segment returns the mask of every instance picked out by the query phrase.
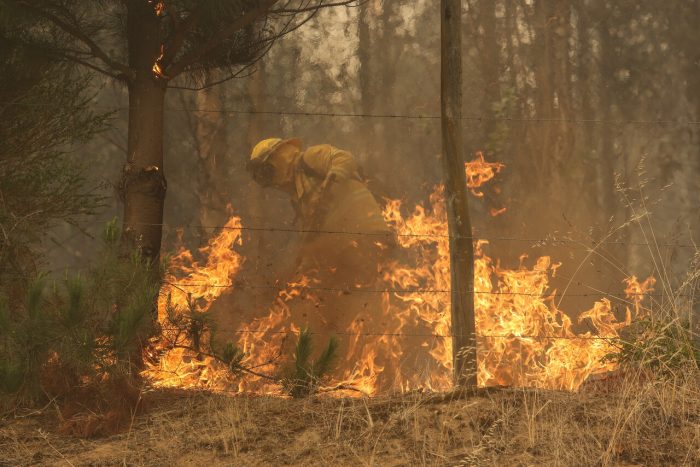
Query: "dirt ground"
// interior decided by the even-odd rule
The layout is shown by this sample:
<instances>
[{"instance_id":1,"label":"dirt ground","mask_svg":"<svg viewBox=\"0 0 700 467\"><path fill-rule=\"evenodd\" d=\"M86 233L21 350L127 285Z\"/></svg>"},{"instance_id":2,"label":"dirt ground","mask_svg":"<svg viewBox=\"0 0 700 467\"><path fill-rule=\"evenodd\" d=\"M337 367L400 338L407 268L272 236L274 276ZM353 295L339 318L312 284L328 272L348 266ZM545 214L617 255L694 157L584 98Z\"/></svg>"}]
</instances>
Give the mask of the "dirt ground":
<instances>
[{"instance_id":1,"label":"dirt ground","mask_svg":"<svg viewBox=\"0 0 700 467\"><path fill-rule=\"evenodd\" d=\"M110 437L83 440L58 434L56 417L50 405L42 411L9 413L0 422L0 465L72 465L79 466L125 465L172 466L201 465L379 465L383 466L430 465L700 465L700 395L697 378L688 376L684 381L667 382L630 378L591 383L578 393L515 389L493 389L442 394L415 393L368 399L319 397L297 400L257 396L227 396L208 393L158 390L144 394L145 413L135 416L128 430Z\"/></svg>"}]
</instances>

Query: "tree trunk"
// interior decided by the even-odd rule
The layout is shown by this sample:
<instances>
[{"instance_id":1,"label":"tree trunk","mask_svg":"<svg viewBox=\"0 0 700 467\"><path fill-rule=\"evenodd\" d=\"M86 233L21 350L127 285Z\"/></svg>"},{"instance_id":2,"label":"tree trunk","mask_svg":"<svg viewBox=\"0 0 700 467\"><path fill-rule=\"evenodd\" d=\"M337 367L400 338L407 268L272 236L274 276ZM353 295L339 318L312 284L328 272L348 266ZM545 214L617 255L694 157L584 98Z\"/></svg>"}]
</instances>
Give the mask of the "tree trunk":
<instances>
[{"instance_id":1,"label":"tree trunk","mask_svg":"<svg viewBox=\"0 0 700 467\"><path fill-rule=\"evenodd\" d=\"M206 88L196 94L197 108L208 110L196 114L194 131L197 147L198 157L196 194L198 201L200 231L202 235L201 240L204 245L211 230L206 227L223 225L228 219L227 203L229 198L227 186L230 182L226 177L224 160L228 152L227 143L228 115L224 112L217 112L223 109L223 88L219 86ZM211 72L207 72L206 83L216 81L216 75Z\"/></svg>"},{"instance_id":2,"label":"tree trunk","mask_svg":"<svg viewBox=\"0 0 700 467\"><path fill-rule=\"evenodd\" d=\"M613 49L613 43L609 30L608 12L605 1L601 0L598 4L598 13L601 17L599 29L600 45L600 93L601 119L606 122L613 120L612 109L614 98L613 85L614 87L614 75L615 57ZM616 212L615 191L615 162L617 158L615 153L613 127L610 123L604 123L601 129L601 148L598 180L600 180L601 206L602 222L607 223Z\"/></svg>"},{"instance_id":3,"label":"tree trunk","mask_svg":"<svg viewBox=\"0 0 700 467\"><path fill-rule=\"evenodd\" d=\"M499 123L494 117L494 105L501 101L500 78L500 46L498 42L496 27L496 2L492 0L479 0L476 4L476 20L483 33L479 35L480 45L480 68L484 83L483 94L480 109L481 115L484 119L484 134L492 152L491 156L500 160L501 154L497 154L494 149L500 146L501 141L496 141L499 136L496 131Z\"/></svg>"},{"instance_id":4,"label":"tree trunk","mask_svg":"<svg viewBox=\"0 0 700 467\"><path fill-rule=\"evenodd\" d=\"M357 55L360 65L358 73L360 90L361 113L370 115L373 111L373 105L375 101L375 96L373 90L373 84L376 78L372 65L372 43L371 36L372 8L369 2L362 2L359 7L358 30L358 50ZM366 137L362 151L367 154L369 147L373 146L373 133L374 121L370 118L361 118L362 132Z\"/></svg>"},{"instance_id":5,"label":"tree trunk","mask_svg":"<svg viewBox=\"0 0 700 467\"><path fill-rule=\"evenodd\" d=\"M461 115L462 96L461 83L462 78L461 61L461 0L441 0L441 99L442 159L445 178L445 195L447 207L450 243L451 285L451 316L453 348L454 385L476 386L476 347L473 291L474 283L472 233L467 201L466 177L462 152Z\"/></svg>"},{"instance_id":6,"label":"tree trunk","mask_svg":"<svg viewBox=\"0 0 700 467\"><path fill-rule=\"evenodd\" d=\"M569 0L557 0L554 5L554 14L556 19L552 33L553 37L552 43L554 63L554 84L556 99L556 117L560 120L557 126L556 150L557 160L554 161L556 173L561 173L570 176L567 172L567 159L571 157L574 148L575 136L572 125L564 120L574 119L576 115L574 111L572 73L572 61L569 57L572 24L571 19L571 5ZM568 186L568 180L564 180L562 186Z\"/></svg>"},{"instance_id":7,"label":"tree trunk","mask_svg":"<svg viewBox=\"0 0 700 467\"><path fill-rule=\"evenodd\" d=\"M166 83L155 76L151 68L160 53L159 22L152 6L140 0L128 1L127 28L130 68L135 72L128 84L129 99L128 144L127 161L123 171L120 189L124 203L123 236L125 247L129 249L138 249L147 260L155 262L159 259L162 231L163 211L166 188L163 166L163 111Z\"/></svg>"},{"instance_id":8,"label":"tree trunk","mask_svg":"<svg viewBox=\"0 0 700 467\"><path fill-rule=\"evenodd\" d=\"M249 78L248 93L251 111L247 136L248 147L252 149L260 140L272 136L265 133L268 129L265 125L261 114L254 112L261 112L266 109L265 100L266 85L265 87L266 74L265 64L262 60L258 65L256 72ZM257 227L265 225L264 220L269 219L265 207L266 191L257 183L250 179L248 183L249 200L247 205L248 211L248 218L252 220L252 224ZM249 241L253 244L254 266L255 279L262 283L266 283L267 277L265 277L266 271L270 268L262 267L260 259L265 257L265 245L269 243L268 232L260 231L251 232ZM246 151L245 156L246 162L249 156ZM257 289L262 293L262 289Z\"/></svg>"},{"instance_id":9,"label":"tree trunk","mask_svg":"<svg viewBox=\"0 0 700 467\"><path fill-rule=\"evenodd\" d=\"M534 105L536 118L542 121L527 124L528 131L527 150L531 155L530 159L534 165L533 169L534 187L531 181L526 181L530 190L535 189L544 196L548 195L552 176L551 165L553 143L554 93L553 48L549 20L552 16L551 0L536 0L532 6L535 34L532 47L535 87Z\"/></svg>"},{"instance_id":10,"label":"tree trunk","mask_svg":"<svg viewBox=\"0 0 700 467\"><path fill-rule=\"evenodd\" d=\"M519 65L517 62L518 60L516 56L516 37L518 33L517 26L517 16L518 12L517 7L513 2L505 2L505 34L507 35L506 48L507 61L506 65L509 75L509 85L515 89L516 93L519 91L517 78Z\"/></svg>"},{"instance_id":11,"label":"tree trunk","mask_svg":"<svg viewBox=\"0 0 700 467\"><path fill-rule=\"evenodd\" d=\"M590 20L589 6L587 2L582 2L577 11L578 52L577 50L578 66L577 73L578 93L581 109L581 115L583 119L589 122L595 118L593 103L592 74L591 66L593 62L591 55ZM580 186L581 192L589 198L588 203L592 208L596 203L598 190L591 190L589 186L591 180L597 180L596 163L599 149L596 144L595 131L596 127L591 123L585 123L581 129L583 136L583 155L586 161L585 168Z\"/></svg>"}]
</instances>

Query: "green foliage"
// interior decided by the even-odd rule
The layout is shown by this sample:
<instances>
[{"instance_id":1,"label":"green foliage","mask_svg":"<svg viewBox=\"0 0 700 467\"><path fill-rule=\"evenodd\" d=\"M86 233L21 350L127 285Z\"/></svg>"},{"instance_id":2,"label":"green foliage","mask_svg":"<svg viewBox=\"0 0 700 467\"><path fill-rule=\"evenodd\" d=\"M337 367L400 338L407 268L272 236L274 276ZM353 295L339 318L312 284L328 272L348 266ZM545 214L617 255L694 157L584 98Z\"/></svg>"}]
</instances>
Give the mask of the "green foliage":
<instances>
[{"instance_id":1,"label":"green foliage","mask_svg":"<svg viewBox=\"0 0 700 467\"><path fill-rule=\"evenodd\" d=\"M0 190L1 195L0 211L0 261L3 265L0 275L27 276L34 268L38 254L35 247L41 242L47 229L59 220L75 223L83 216L92 214L104 204L104 198L88 182L84 175L86 166L73 155L72 149L76 143L84 142L105 127L106 115L95 115L90 109L91 99L87 93L89 76L76 74L72 66L54 60L48 55L22 44L22 37L35 28L38 20L30 15L21 15L3 3L0 12L0 83L0 142ZM11 278L0 278L6 284Z\"/></svg>"},{"instance_id":2,"label":"green foliage","mask_svg":"<svg viewBox=\"0 0 700 467\"><path fill-rule=\"evenodd\" d=\"M129 46L132 52L149 38L128 37L127 19L130 11L132 15L148 15L153 13L156 2L124 2L102 1L78 2L71 0L59 0L32 5L16 0L0 0L0 11L5 10L7 18L17 21L33 22L34 28L16 27L12 29L14 41L28 46L33 50L69 62L84 64L98 62L91 53L67 53L85 49L85 43L74 35L66 31L65 25L78 30L103 48L109 48L109 54L116 62L124 64L129 63ZM160 28L154 32L160 36L159 42L163 42L175 35L182 35L176 56L172 57L176 62L184 57L197 57L195 61L181 70L189 78L201 83L207 69L223 69L234 75L243 66L252 62L266 52L274 36L292 30L294 24L285 24L282 31L270 27L265 16L230 35L221 34L250 10L259 6L259 0L175 0L166 2L166 11ZM122 71L102 64L90 68L104 69L113 76Z\"/></svg>"},{"instance_id":3,"label":"green foliage","mask_svg":"<svg viewBox=\"0 0 700 467\"><path fill-rule=\"evenodd\" d=\"M238 376L249 369L244 366L244 360L248 355L231 341L220 344L216 338L216 324L207 313L202 312L195 300L189 298L186 309L181 309L173 304L168 294L165 305L166 317L163 330L159 338L159 345L166 349L179 348L188 352L190 357L195 358L210 357L224 365L232 375Z\"/></svg>"},{"instance_id":4,"label":"green foliage","mask_svg":"<svg viewBox=\"0 0 700 467\"><path fill-rule=\"evenodd\" d=\"M215 357L220 361L227 365L229 371L236 375L240 375L244 369L243 362L247 355L237 346L232 342L227 342L221 349L213 349Z\"/></svg>"},{"instance_id":5,"label":"green foliage","mask_svg":"<svg viewBox=\"0 0 700 467\"><path fill-rule=\"evenodd\" d=\"M0 83L0 142L0 231L4 232L0 237L0 309L0 395L12 395L24 400L36 400L55 393L55 381L47 381L48 368L61 368L57 373L67 380L84 376L89 377L111 365L110 354L96 343L113 342L104 336L103 322L120 315L120 308L100 315L95 297L107 297L105 286L93 278L67 277L62 284L50 284L47 276L32 272L40 255L34 248L45 239L47 230L58 220L77 224L83 216L94 213L105 201L87 182L83 174L85 167L71 153L73 145L87 140L104 127L106 116L94 114L90 109L90 96L86 94L89 77L76 74L72 67L21 43L21 37L36 26L37 18L31 15L22 15L3 2L0 12ZM122 293L128 297L132 293L122 286Z\"/></svg>"},{"instance_id":6,"label":"green foliage","mask_svg":"<svg viewBox=\"0 0 700 467\"><path fill-rule=\"evenodd\" d=\"M125 261L118 253L118 230L112 222L106 227L104 249L100 262L92 268L86 276L69 276L49 287L46 276L40 276L30 282L24 298L12 301L5 297L0 302L0 394L27 402L35 401L46 396L60 397L72 390L75 383L86 384L108 378L133 380L138 375L141 350L152 329L152 315L158 291L158 276L137 254ZM56 380L55 374L60 375L61 382Z\"/></svg>"},{"instance_id":7,"label":"green foliage","mask_svg":"<svg viewBox=\"0 0 700 467\"><path fill-rule=\"evenodd\" d=\"M672 376L690 366L696 369L700 366L700 350L697 339L694 339L690 324L675 319L663 321L640 320L626 331L627 336L620 346L619 351L606 358L615 361L623 365L632 366L651 370L660 375Z\"/></svg>"},{"instance_id":8,"label":"green foliage","mask_svg":"<svg viewBox=\"0 0 700 467\"><path fill-rule=\"evenodd\" d=\"M294 359L294 366L283 379L283 386L292 397L305 397L315 392L322 378L332 370L336 360L338 344L337 340L333 337L330 338L326 347L316 360L311 361L311 357L313 353L313 344L311 334L308 329L303 329L300 334L295 350Z\"/></svg>"}]
</instances>

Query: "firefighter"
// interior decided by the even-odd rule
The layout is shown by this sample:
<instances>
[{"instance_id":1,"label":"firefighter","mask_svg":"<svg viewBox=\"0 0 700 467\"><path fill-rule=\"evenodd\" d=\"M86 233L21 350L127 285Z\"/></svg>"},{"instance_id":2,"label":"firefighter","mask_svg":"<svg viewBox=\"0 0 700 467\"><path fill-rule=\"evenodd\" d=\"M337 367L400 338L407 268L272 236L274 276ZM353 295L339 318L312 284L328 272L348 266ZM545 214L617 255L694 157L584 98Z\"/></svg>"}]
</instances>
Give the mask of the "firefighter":
<instances>
[{"instance_id":1,"label":"firefighter","mask_svg":"<svg viewBox=\"0 0 700 467\"><path fill-rule=\"evenodd\" d=\"M357 344L362 333L380 333L386 326L383 310L385 294L375 292L386 287L383 281L384 268L391 268L398 248L390 229L384 219L379 205L365 184L356 160L350 153L327 144L312 146L303 151L300 139L269 138L260 142L253 148L247 168L260 185L281 190L290 196L302 231L294 282L305 276L312 278L311 286L294 299L294 303L286 302L292 322L320 334L344 336L341 342L348 362L361 357L364 347ZM387 375L393 374L388 361L383 361L381 355L377 361L384 366Z\"/></svg>"},{"instance_id":2,"label":"firefighter","mask_svg":"<svg viewBox=\"0 0 700 467\"><path fill-rule=\"evenodd\" d=\"M359 277L365 283L373 281L371 276L376 276L378 262L393 242L379 205L361 177L359 167L355 159L350 153L327 144L316 145L303 150L300 139L269 138L260 142L253 148L247 168L256 182L263 186L282 190L290 196L303 233L298 264L299 270L320 269L334 270L341 268L349 280Z\"/></svg>"}]
</instances>

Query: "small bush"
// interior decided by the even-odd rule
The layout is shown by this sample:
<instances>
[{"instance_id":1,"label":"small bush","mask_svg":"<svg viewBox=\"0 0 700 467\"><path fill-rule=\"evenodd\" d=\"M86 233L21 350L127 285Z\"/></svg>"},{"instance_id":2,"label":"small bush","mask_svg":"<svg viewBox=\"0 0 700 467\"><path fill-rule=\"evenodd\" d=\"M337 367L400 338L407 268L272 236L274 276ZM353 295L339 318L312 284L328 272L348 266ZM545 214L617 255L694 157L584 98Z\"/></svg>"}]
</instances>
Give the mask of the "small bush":
<instances>
[{"instance_id":1,"label":"small bush","mask_svg":"<svg viewBox=\"0 0 700 467\"><path fill-rule=\"evenodd\" d=\"M317 390L322 378L331 371L336 360L338 344L336 339L331 337L326 347L319 357L315 360L311 362L311 356L313 352L313 345L310 331L307 328L301 331L296 347L294 357L294 367L287 371L287 375L282 380L283 386L288 393L294 398L305 397L312 394Z\"/></svg>"},{"instance_id":2,"label":"small bush","mask_svg":"<svg viewBox=\"0 0 700 467\"><path fill-rule=\"evenodd\" d=\"M137 253L123 259L119 246L119 230L113 221L104 229L104 248L99 261L85 276L67 276L61 281L52 282L40 275L31 281L23 298L11 301L5 296L0 302L0 396L5 406L25 405L53 399L60 406L63 417L82 416L84 411L107 414L116 406L133 404L141 365L141 351L152 330L152 316L158 291L158 275Z\"/></svg>"},{"instance_id":3,"label":"small bush","mask_svg":"<svg viewBox=\"0 0 700 467\"><path fill-rule=\"evenodd\" d=\"M651 370L660 375L675 376L679 370L692 366L697 369L700 364L700 351L697 340L693 338L693 333L689 322L682 322L678 318L654 321L647 319L636 322L625 332L625 339L621 342L619 351L609 357L623 365L637 367Z\"/></svg>"}]
</instances>

